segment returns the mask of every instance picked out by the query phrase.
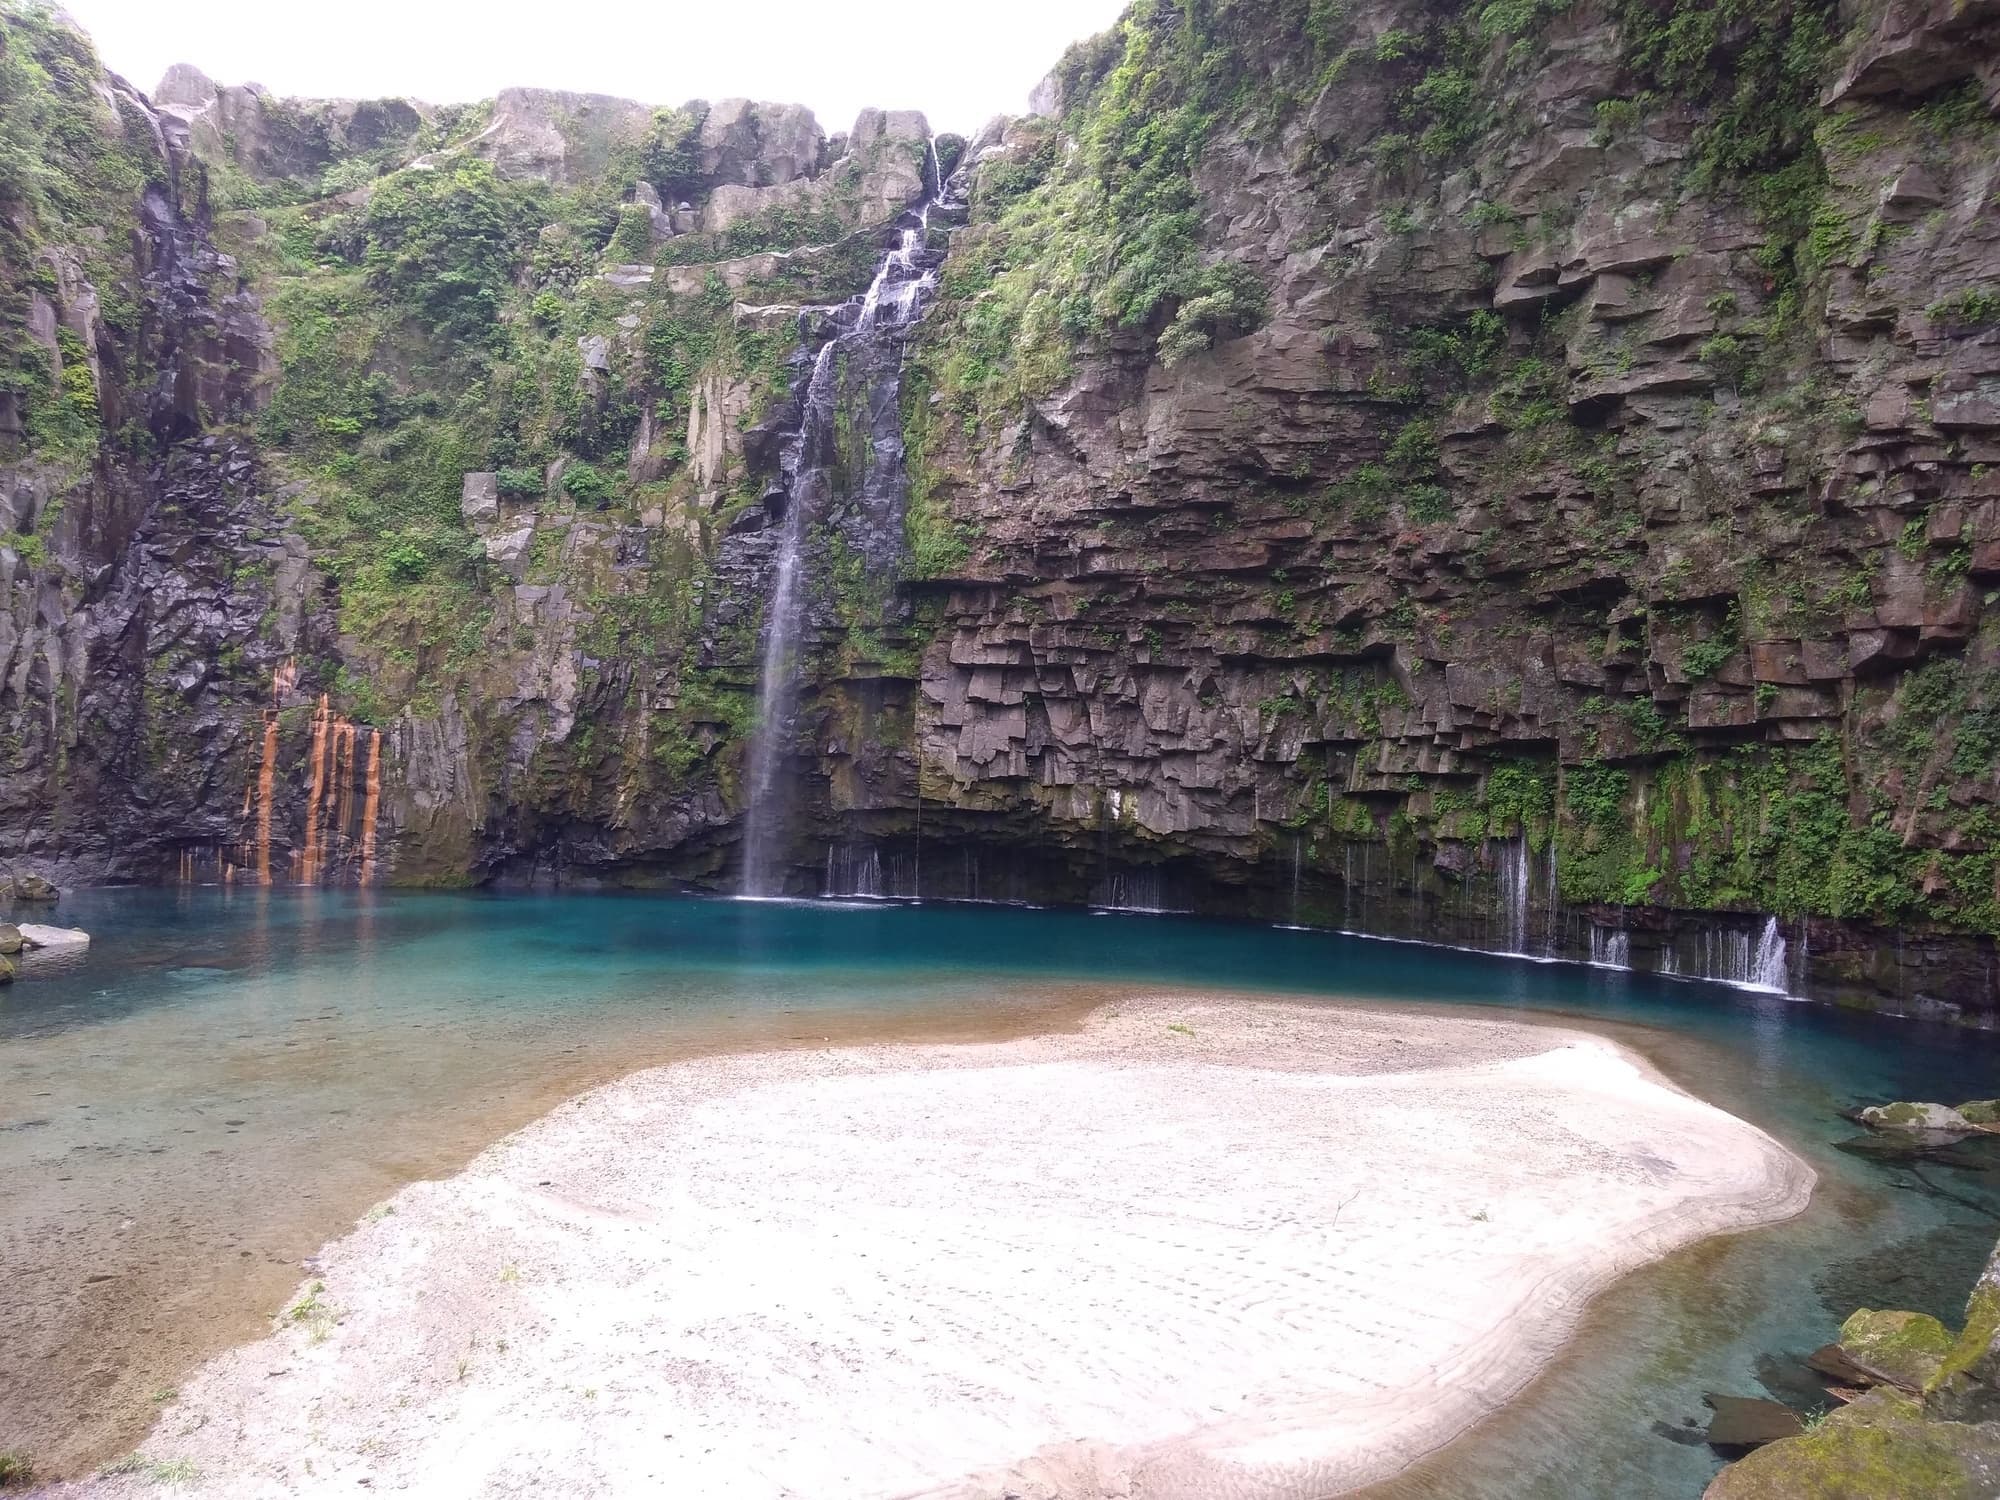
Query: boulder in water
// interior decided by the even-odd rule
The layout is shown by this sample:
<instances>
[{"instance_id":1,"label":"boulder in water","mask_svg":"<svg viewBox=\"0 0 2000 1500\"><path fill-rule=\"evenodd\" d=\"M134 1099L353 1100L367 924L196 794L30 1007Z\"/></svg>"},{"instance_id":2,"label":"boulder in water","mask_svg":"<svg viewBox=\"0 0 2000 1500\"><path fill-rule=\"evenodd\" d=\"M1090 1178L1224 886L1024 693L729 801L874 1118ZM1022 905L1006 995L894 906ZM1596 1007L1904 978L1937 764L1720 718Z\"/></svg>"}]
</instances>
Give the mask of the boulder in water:
<instances>
[{"instance_id":1,"label":"boulder in water","mask_svg":"<svg viewBox=\"0 0 2000 1500\"><path fill-rule=\"evenodd\" d=\"M1722 1472L1705 1493L1704 1500L1871 1500L1922 1496L1929 1500L1992 1500L2000 1473L2000 1246L1968 1298L1965 1329L1956 1338L1931 1318L1912 1313L1861 1312L1847 1322L1834 1360L1812 1362L1824 1370L1851 1361L1872 1378L1889 1374L1895 1381L1862 1394L1801 1435L1768 1444Z\"/></svg>"},{"instance_id":2,"label":"boulder in water","mask_svg":"<svg viewBox=\"0 0 2000 1500\"><path fill-rule=\"evenodd\" d=\"M1963 1103L1958 1108L1958 1114L1972 1124L1989 1128L2000 1128L2000 1098Z\"/></svg>"},{"instance_id":3,"label":"boulder in water","mask_svg":"<svg viewBox=\"0 0 2000 1500\"><path fill-rule=\"evenodd\" d=\"M35 904L55 904L59 899L60 893L57 887L44 877L36 874L9 876L0 880L0 898Z\"/></svg>"},{"instance_id":4,"label":"boulder in water","mask_svg":"<svg viewBox=\"0 0 2000 1500\"><path fill-rule=\"evenodd\" d=\"M19 927L11 923L0 923L0 955L10 955L18 954L24 946L24 939Z\"/></svg>"},{"instance_id":5,"label":"boulder in water","mask_svg":"<svg viewBox=\"0 0 2000 1500\"><path fill-rule=\"evenodd\" d=\"M1852 1315L1842 1327L1838 1342L1840 1351L1873 1383L1893 1385L1914 1393L1921 1393L1935 1376L1954 1344L1953 1335L1936 1318L1914 1312L1862 1310Z\"/></svg>"},{"instance_id":6,"label":"boulder in water","mask_svg":"<svg viewBox=\"0 0 2000 1500\"><path fill-rule=\"evenodd\" d=\"M1928 1401L1933 1410L1958 1420L1981 1422L2000 1432L2000 1244L1996 1248L1967 1302L1965 1326L1929 1382Z\"/></svg>"},{"instance_id":7,"label":"boulder in water","mask_svg":"<svg viewBox=\"0 0 2000 1500\"><path fill-rule=\"evenodd\" d=\"M1925 1497L1929 1500L1981 1500L1992 1495L1988 1476L2000 1470L2000 1427L1929 1421L1918 1400L1901 1392L1883 1388L1863 1396L1801 1435L1764 1446L1722 1472L1705 1492L1704 1500L1887 1500L1891 1497Z\"/></svg>"},{"instance_id":8,"label":"boulder in water","mask_svg":"<svg viewBox=\"0 0 2000 1500\"><path fill-rule=\"evenodd\" d=\"M34 924L20 924L18 930L25 947L32 950L57 949L82 949L88 947L91 940L89 934L81 930Z\"/></svg>"},{"instance_id":9,"label":"boulder in water","mask_svg":"<svg viewBox=\"0 0 2000 1500\"><path fill-rule=\"evenodd\" d=\"M1928 1103L1898 1102L1886 1105L1863 1108L1854 1115L1858 1121L1874 1129L1916 1132L1970 1134L1978 1128L1955 1109L1940 1104Z\"/></svg>"}]
</instances>

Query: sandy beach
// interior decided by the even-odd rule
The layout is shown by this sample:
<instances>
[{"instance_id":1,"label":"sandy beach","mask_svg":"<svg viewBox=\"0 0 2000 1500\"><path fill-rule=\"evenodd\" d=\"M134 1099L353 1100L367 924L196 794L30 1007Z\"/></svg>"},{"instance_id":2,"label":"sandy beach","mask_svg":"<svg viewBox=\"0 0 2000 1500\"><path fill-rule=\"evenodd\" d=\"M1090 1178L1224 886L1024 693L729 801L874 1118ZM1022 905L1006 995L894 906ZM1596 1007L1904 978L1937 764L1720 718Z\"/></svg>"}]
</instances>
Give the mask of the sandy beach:
<instances>
[{"instance_id":1,"label":"sandy beach","mask_svg":"<svg viewBox=\"0 0 2000 1500\"><path fill-rule=\"evenodd\" d=\"M1326 1006L1166 998L1107 1006L1076 1032L977 1046L872 1046L701 1059L639 1073L565 1104L442 1181L413 1184L329 1247L270 1337L216 1358L187 1383L125 1471L49 1491L66 1495L187 1494L264 1497L405 1490L430 1496L1172 1497L1324 1497L1390 1476L1522 1390L1573 1329L1591 1295L1627 1271L1699 1239L1797 1214L1812 1190L1811 1169L1760 1131L1674 1088L1626 1048L1585 1032L1505 1021Z\"/></svg>"}]
</instances>

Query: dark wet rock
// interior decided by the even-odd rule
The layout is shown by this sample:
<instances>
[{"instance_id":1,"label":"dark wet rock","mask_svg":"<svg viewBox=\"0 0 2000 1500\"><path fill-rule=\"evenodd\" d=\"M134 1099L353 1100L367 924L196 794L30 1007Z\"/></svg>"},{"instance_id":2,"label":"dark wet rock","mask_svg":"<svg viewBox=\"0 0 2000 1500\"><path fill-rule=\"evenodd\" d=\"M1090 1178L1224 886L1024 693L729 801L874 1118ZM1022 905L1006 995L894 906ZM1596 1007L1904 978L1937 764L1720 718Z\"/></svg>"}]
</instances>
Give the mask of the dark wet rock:
<instances>
[{"instance_id":1,"label":"dark wet rock","mask_svg":"<svg viewBox=\"0 0 2000 1500\"><path fill-rule=\"evenodd\" d=\"M1767 1399L1708 1394L1702 1398L1712 1413L1706 1433L1707 1444L1722 1450L1741 1450L1754 1448L1800 1434L1804 1429L1799 1416L1791 1408Z\"/></svg>"},{"instance_id":2,"label":"dark wet rock","mask_svg":"<svg viewBox=\"0 0 2000 1500\"><path fill-rule=\"evenodd\" d=\"M1892 1135L1858 1137L1837 1143L1835 1148L1846 1154L1889 1166L1928 1162L1966 1171L1981 1172L1993 1169L1978 1149L1978 1136L1948 1132L1932 1133L1903 1132Z\"/></svg>"},{"instance_id":3,"label":"dark wet rock","mask_svg":"<svg viewBox=\"0 0 2000 1500\"><path fill-rule=\"evenodd\" d=\"M1855 1362L1837 1342L1823 1346L1806 1357L1806 1364L1811 1370L1842 1387L1859 1387L1873 1383L1870 1374Z\"/></svg>"}]
</instances>

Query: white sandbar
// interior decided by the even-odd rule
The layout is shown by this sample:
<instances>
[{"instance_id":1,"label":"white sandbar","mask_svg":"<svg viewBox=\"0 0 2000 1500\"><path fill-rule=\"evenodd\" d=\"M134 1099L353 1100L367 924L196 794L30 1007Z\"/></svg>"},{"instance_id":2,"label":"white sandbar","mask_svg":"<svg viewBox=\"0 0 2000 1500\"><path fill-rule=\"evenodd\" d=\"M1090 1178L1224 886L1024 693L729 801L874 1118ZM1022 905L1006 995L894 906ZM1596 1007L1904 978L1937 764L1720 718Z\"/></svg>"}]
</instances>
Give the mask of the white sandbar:
<instances>
[{"instance_id":1,"label":"white sandbar","mask_svg":"<svg viewBox=\"0 0 2000 1500\"><path fill-rule=\"evenodd\" d=\"M980 1046L860 1048L695 1061L638 1074L560 1107L445 1181L416 1184L320 1257L320 1307L200 1371L142 1450L147 1463L194 1466L190 1495L299 1495L799 1497L1200 1496L1313 1500L1390 1475L1517 1393L1574 1328L1588 1298L1624 1272L1705 1236L1794 1215L1811 1194L1811 1169L1758 1130L1671 1087L1631 1053L1590 1034L1522 1024L1323 1006L1163 999L1105 1009L1079 1033ZM75 1487L91 1495L155 1492L138 1472Z\"/></svg>"}]
</instances>

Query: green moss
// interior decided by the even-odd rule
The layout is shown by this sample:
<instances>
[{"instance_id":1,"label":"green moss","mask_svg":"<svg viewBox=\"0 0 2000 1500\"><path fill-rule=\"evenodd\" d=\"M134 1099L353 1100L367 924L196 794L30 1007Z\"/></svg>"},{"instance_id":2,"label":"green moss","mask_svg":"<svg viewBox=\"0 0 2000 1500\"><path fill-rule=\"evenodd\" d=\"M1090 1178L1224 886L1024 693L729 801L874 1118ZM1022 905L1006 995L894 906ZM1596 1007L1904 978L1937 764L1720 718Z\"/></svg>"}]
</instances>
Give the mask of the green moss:
<instances>
[{"instance_id":1,"label":"green moss","mask_svg":"<svg viewBox=\"0 0 2000 1500\"><path fill-rule=\"evenodd\" d=\"M1111 33L1071 57L1071 89L1061 123L1042 122L1040 141L1014 160L983 169L974 189L975 226L965 232L944 276L941 303L925 337L938 391L975 422L990 419L1068 378L1077 346L1120 330L1148 332L1168 363L1191 358L1220 336L1257 327L1265 315L1267 293L1248 268L1212 257L1203 247L1193 173L1221 124L1256 117L1284 93L1260 47L1282 18L1296 23L1301 44L1282 63L1286 79L1316 73L1344 50L1345 29L1336 7L1286 0L1281 19L1247 0L1194 0L1186 5L1139 0Z\"/></svg>"},{"instance_id":2,"label":"green moss","mask_svg":"<svg viewBox=\"0 0 2000 1500\"><path fill-rule=\"evenodd\" d=\"M2000 1458L2000 1438L1987 1429L1926 1420L1916 1400L1893 1392L1877 1390L1836 1411L1804 1435L1768 1445L1724 1471L1707 1492L1707 1500L1877 1500L1892 1496L1922 1496L1929 1500L1978 1500L1987 1492L1979 1475Z\"/></svg>"},{"instance_id":3,"label":"green moss","mask_svg":"<svg viewBox=\"0 0 2000 1500\"><path fill-rule=\"evenodd\" d=\"M1919 1392L1933 1379L1953 1344L1953 1335L1935 1318L1914 1312L1859 1310L1842 1325L1837 1341L1844 1353L1866 1369L1906 1389Z\"/></svg>"},{"instance_id":4,"label":"green moss","mask_svg":"<svg viewBox=\"0 0 2000 1500\"><path fill-rule=\"evenodd\" d=\"M1970 1378L2000 1388L2000 1252L1996 1252L1996 1261L1975 1288L1968 1301L1965 1326L1940 1363L1928 1385L1929 1392L1947 1391L1954 1383Z\"/></svg>"}]
</instances>

